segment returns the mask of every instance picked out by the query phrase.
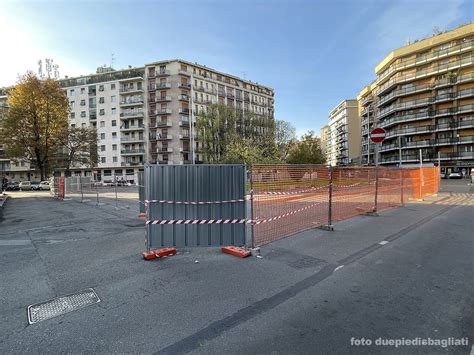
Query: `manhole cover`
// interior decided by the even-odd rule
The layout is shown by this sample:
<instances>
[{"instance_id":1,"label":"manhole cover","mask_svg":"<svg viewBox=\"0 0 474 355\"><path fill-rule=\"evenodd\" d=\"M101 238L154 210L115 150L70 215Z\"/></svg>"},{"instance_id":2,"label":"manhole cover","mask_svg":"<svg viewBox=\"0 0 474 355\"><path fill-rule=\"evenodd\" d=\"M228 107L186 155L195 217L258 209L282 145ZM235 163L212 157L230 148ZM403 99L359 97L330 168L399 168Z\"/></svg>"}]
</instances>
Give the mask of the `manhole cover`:
<instances>
[{"instance_id":1,"label":"manhole cover","mask_svg":"<svg viewBox=\"0 0 474 355\"><path fill-rule=\"evenodd\" d=\"M65 314L84 307L100 302L100 300L98 296L92 288L76 293L60 297L52 300L37 304L28 306L28 318L29 324L33 324L42 321Z\"/></svg>"}]
</instances>

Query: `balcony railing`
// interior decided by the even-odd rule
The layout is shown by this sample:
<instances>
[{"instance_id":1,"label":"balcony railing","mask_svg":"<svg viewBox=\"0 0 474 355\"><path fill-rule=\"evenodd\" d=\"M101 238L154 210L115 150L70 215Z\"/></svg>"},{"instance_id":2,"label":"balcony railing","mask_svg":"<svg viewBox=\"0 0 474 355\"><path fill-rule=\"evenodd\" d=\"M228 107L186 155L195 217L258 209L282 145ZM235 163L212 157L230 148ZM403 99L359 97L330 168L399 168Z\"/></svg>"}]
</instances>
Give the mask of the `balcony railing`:
<instances>
[{"instance_id":1,"label":"balcony railing","mask_svg":"<svg viewBox=\"0 0 474 355\"><path fill-rule=\"evenodd\" d=\"M189 83L179 83L178 86L180 88L190 89L191 88L191 84Z\"/></svg>"},{"instance_id":2,"label":"balcony railing","mask_svg":"<svg viewBox=\"0 0 474 355\"><path fill-rule=\"evenodd\" d=\"M164 140L172 140L173 138L173 136L169 134L158 134L157 136L157 140L161 141Z\"/></svg>"},{"instance_id":3,"label":"balcony railing","mask_svg":"<svg viewBox=\"0 0 474 355\"><path fill-rule=\"evenodd\" d=\"M156 127L160 127L158 128L165 127L172 127L172 122L168 121L157 121L156 123Z\"/></svg>"},{"instance_id":4,"label":"balcony railing","mask_svg":"<svg viewBox=\"0 0 474 355\"><path fill-rule=\"evenodd\" d=\"M142 87L120 87L119 92L122 93L140 92L144 91Z\"/></svg>"},{"instance_id":5,"label":"balcony railing","mask_svg":"<svg viewBox=\"0 0 474 355\"><path fill-rule=\"evenodd\" d=\"M160 154L167 153L171 153L173 152L173 148L167 147L157 147L157 148L156 152Z\"/></svg>"},{"instance_id":6,"label":"balcony railing","mask_svg":"<svg viewBox=\"0 0 474 355\"><path fill-rule=\"evenodd\" d=\"M137 142L144 141L144 137L143 136L133 137L125 137L121 136L120 139L121 142Z\"/></svg>"},{"instance_id":7,"label":"balcony railing","mask_svg":"<svg viewBox=\"0 0 474 355\"><path fill-rule=\"evenodd\" d=\"M142 111L127 111L129 112L124 112L120 113L120 117L123 118L138 117L142 117L144 116L144 112Z\"/></svg>"},{"instance_id":8,"label":"balcony railing","mask_svg":"<svg viewBox=\"0 0 474 355\"><path fill-rule=\"evenodd\" d=\"M130 130L142 130L144 129L144 125L142 124L138 124L140 125L133 125L125 126L121 127L122 132L123 131Z\"/></svg>"},{"instance_id":9,"label":"balcony railing","mask_svg":"<svg viewBox=\"0 0 474 355\"><path fill-rule=\"evenodd\" d=\"M189 101L189 99L190 99L188 95L184 95L182 94L178 96L178 99L182 101Z\"/></svg>"},{"instance_id":10,"label":"balcony railing","mask_svg":"<svg viewBox=\"0 0 474 355\"><path fill-rule=\"evenodd\" d=\"M143 165L143 162L137 161L135 162L121 162L121 166L124 167L128 167L139 166Z\"/></svg>"},{"instance_id":11,"label":"balcony railing","mask_svg":"<svg viewBox=\"0 0 474 355\"><path fill-rule=\"evenodd\" d=\"M157 115L164 115L171 114L172 112L172 110L168 108L163 108L165 109L157 109L156 112Z\"/></svg>"},{"instance_id":12,"label":"balcony railing","mask_svg":"<svg viewBox=\"0 0 474 355\"><path fill-rule=\"evenodd\" d=\"M160 96L155 98L155 102L168 102L172 100L171 96Z\"/></svg>"},{"instance_id":13,"label":"balcony railing","mask_svg":"<svg viewBox=\"0 0 474 355\"><path fill-rule=\"evenodd\" d=\"M142 99L137 99L133 100L126 100L120 101L120 105L122 106L131 105L140 105L144 103L144 100Z\"/></svg>"},{"instance_id":14,"label":"balcony railing","mask_svg":"<svg viewBox=\"0 0 474 355\"><path fill-rule=\"evenodd\" d=\"M121 150L121 154L124 155L133 155L137 154L142 155L140 154L145 154L145 149L123 149L125 150Z\"/></svg>"},{"instance_id":15,"label":"balcony railing","mask_svg":"<svg viewBox=\"0 0 474 355\"><path fill-rule=\"evenodd\" d=\"M185 114L189 115L190 113L190 109L188 108L180 108L179 111L180 114Z\"/></svg>"},{"instance_id":16,"label":"balcony railing","mask_svg":"<svg viewBox=\"0 0 474 355\"><path fill-rule=\"evenodd\" d=\"M457 54L462 52L467 51L472 48L474 41L471 40L452 47L436 51L432 53L412 59L406 60L398 64L393 65L387 70L380 75L377 79L377 83L379 83L387 77L395 72L405 69L434 60L450 55Z\"/></svg>"},{"instance_id":17,"label":"balcony railing","mask_svg":"<svg viewBox=\"0 0 474 355\"><path fill-rule=\"evenodd\" d=\"M164 89L171 88L171 83L167 82L159 82L161 83L156 83L156 87L157 91L159 89Z\"/></svg>"}]
</instances>

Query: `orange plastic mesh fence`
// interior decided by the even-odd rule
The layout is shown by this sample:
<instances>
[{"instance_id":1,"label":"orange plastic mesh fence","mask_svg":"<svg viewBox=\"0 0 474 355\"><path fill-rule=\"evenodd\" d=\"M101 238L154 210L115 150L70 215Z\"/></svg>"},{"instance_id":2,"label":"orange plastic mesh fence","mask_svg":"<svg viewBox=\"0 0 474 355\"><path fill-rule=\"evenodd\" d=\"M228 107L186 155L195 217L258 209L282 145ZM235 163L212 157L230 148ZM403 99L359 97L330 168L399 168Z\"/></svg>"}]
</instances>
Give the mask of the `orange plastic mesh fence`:
<instances>
[{"instance_id":1,"label":"orange plastic mesh fence","mask_svg":"<svg viewBox=\"0 0 474 355\"><path fill-rule=\"evenodd\" d=\"M287 164L267 165L253 165L250 172L252 182L253 198L254 238L255 245L262 245L319 226L328 224L370 212L383 210L399 206L411 199L421 199L428 195L436 193L439 188L439 171L438 167L400 169L381 167L329 167L321 165L291 165ZM332 180L332 191L328 188ZM331 205L331 213L328 212Z\"/></svg>"}]
</instances>

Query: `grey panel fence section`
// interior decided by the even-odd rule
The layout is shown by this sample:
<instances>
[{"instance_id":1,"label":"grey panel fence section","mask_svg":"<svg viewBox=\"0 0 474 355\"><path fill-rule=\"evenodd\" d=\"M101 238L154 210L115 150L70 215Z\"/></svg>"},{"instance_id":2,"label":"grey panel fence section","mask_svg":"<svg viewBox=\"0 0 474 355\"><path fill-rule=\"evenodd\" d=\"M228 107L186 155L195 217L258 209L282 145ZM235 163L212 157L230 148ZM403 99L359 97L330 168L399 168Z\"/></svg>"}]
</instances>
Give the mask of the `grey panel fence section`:
<instances>
[{"instance_id":1,"label":"grey panel fence section","mask_svg":"<svg viewBox=\"0 0 474 355\"><path fill-rule=\"evenodd\" d=\"M165 200L170 202L164 203L148 203L146 214L147 220L161 221L192 220L221 220L246 219L245 187L246 179L246 165L154 165L145 167L145 200ZM246 238L246 224L147 224L147 250L165 247L199 247L233 245L241 246L245 244ZM232 200L237 202L219 202Z\"/></svg>"},{"instance_id":2,"label":"grey panel fence section","mask_svg":"<svg viewBox=\"0 0 474 355\"><path fill-rule=\"evenodd\" d=\"M141 213L145 213L145 206L144 202L145 198L145 175L144 171L140 171L139 173L138 171L137 181L138 185L139 205L139 212Z\"/></svg>"}]
</instances>

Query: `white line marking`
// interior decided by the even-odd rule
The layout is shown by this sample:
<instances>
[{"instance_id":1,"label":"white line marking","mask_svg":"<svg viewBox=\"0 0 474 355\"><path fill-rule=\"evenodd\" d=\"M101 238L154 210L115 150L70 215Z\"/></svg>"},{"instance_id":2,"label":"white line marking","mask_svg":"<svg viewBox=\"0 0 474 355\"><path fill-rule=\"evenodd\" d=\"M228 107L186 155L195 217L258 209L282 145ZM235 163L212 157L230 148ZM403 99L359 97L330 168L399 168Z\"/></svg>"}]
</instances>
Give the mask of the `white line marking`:
<instances>
[{"instance_id":1,"label":"white line marking","mask_svg":"<svg viewBox=\"0 0 474 355\"><path fill-rule=\"evenodd\" d=\"M384 245L388 243L389 242L385 240L383 241L382 241L378 244L383 245Z\"/></svg>"},{"instance_id":2,"label":"white line marking","mask_svg":"<svg viewBox=\"0 0 474 355\"><path fill-rule=\"evenodd\" d=\"M472 345L470 355L474 355L474 345Z\"/></svg>"},{"instance_id":3,"label":"white line marking","mask_svg":"<svg viewBox=\"0 0 474 355\"><path fill-rule=\"evenodd\" d=\"M338 267L333 270L336 271L344 267L344 265L342 265L338 266Z\"/></svg>"}]
</instances>

